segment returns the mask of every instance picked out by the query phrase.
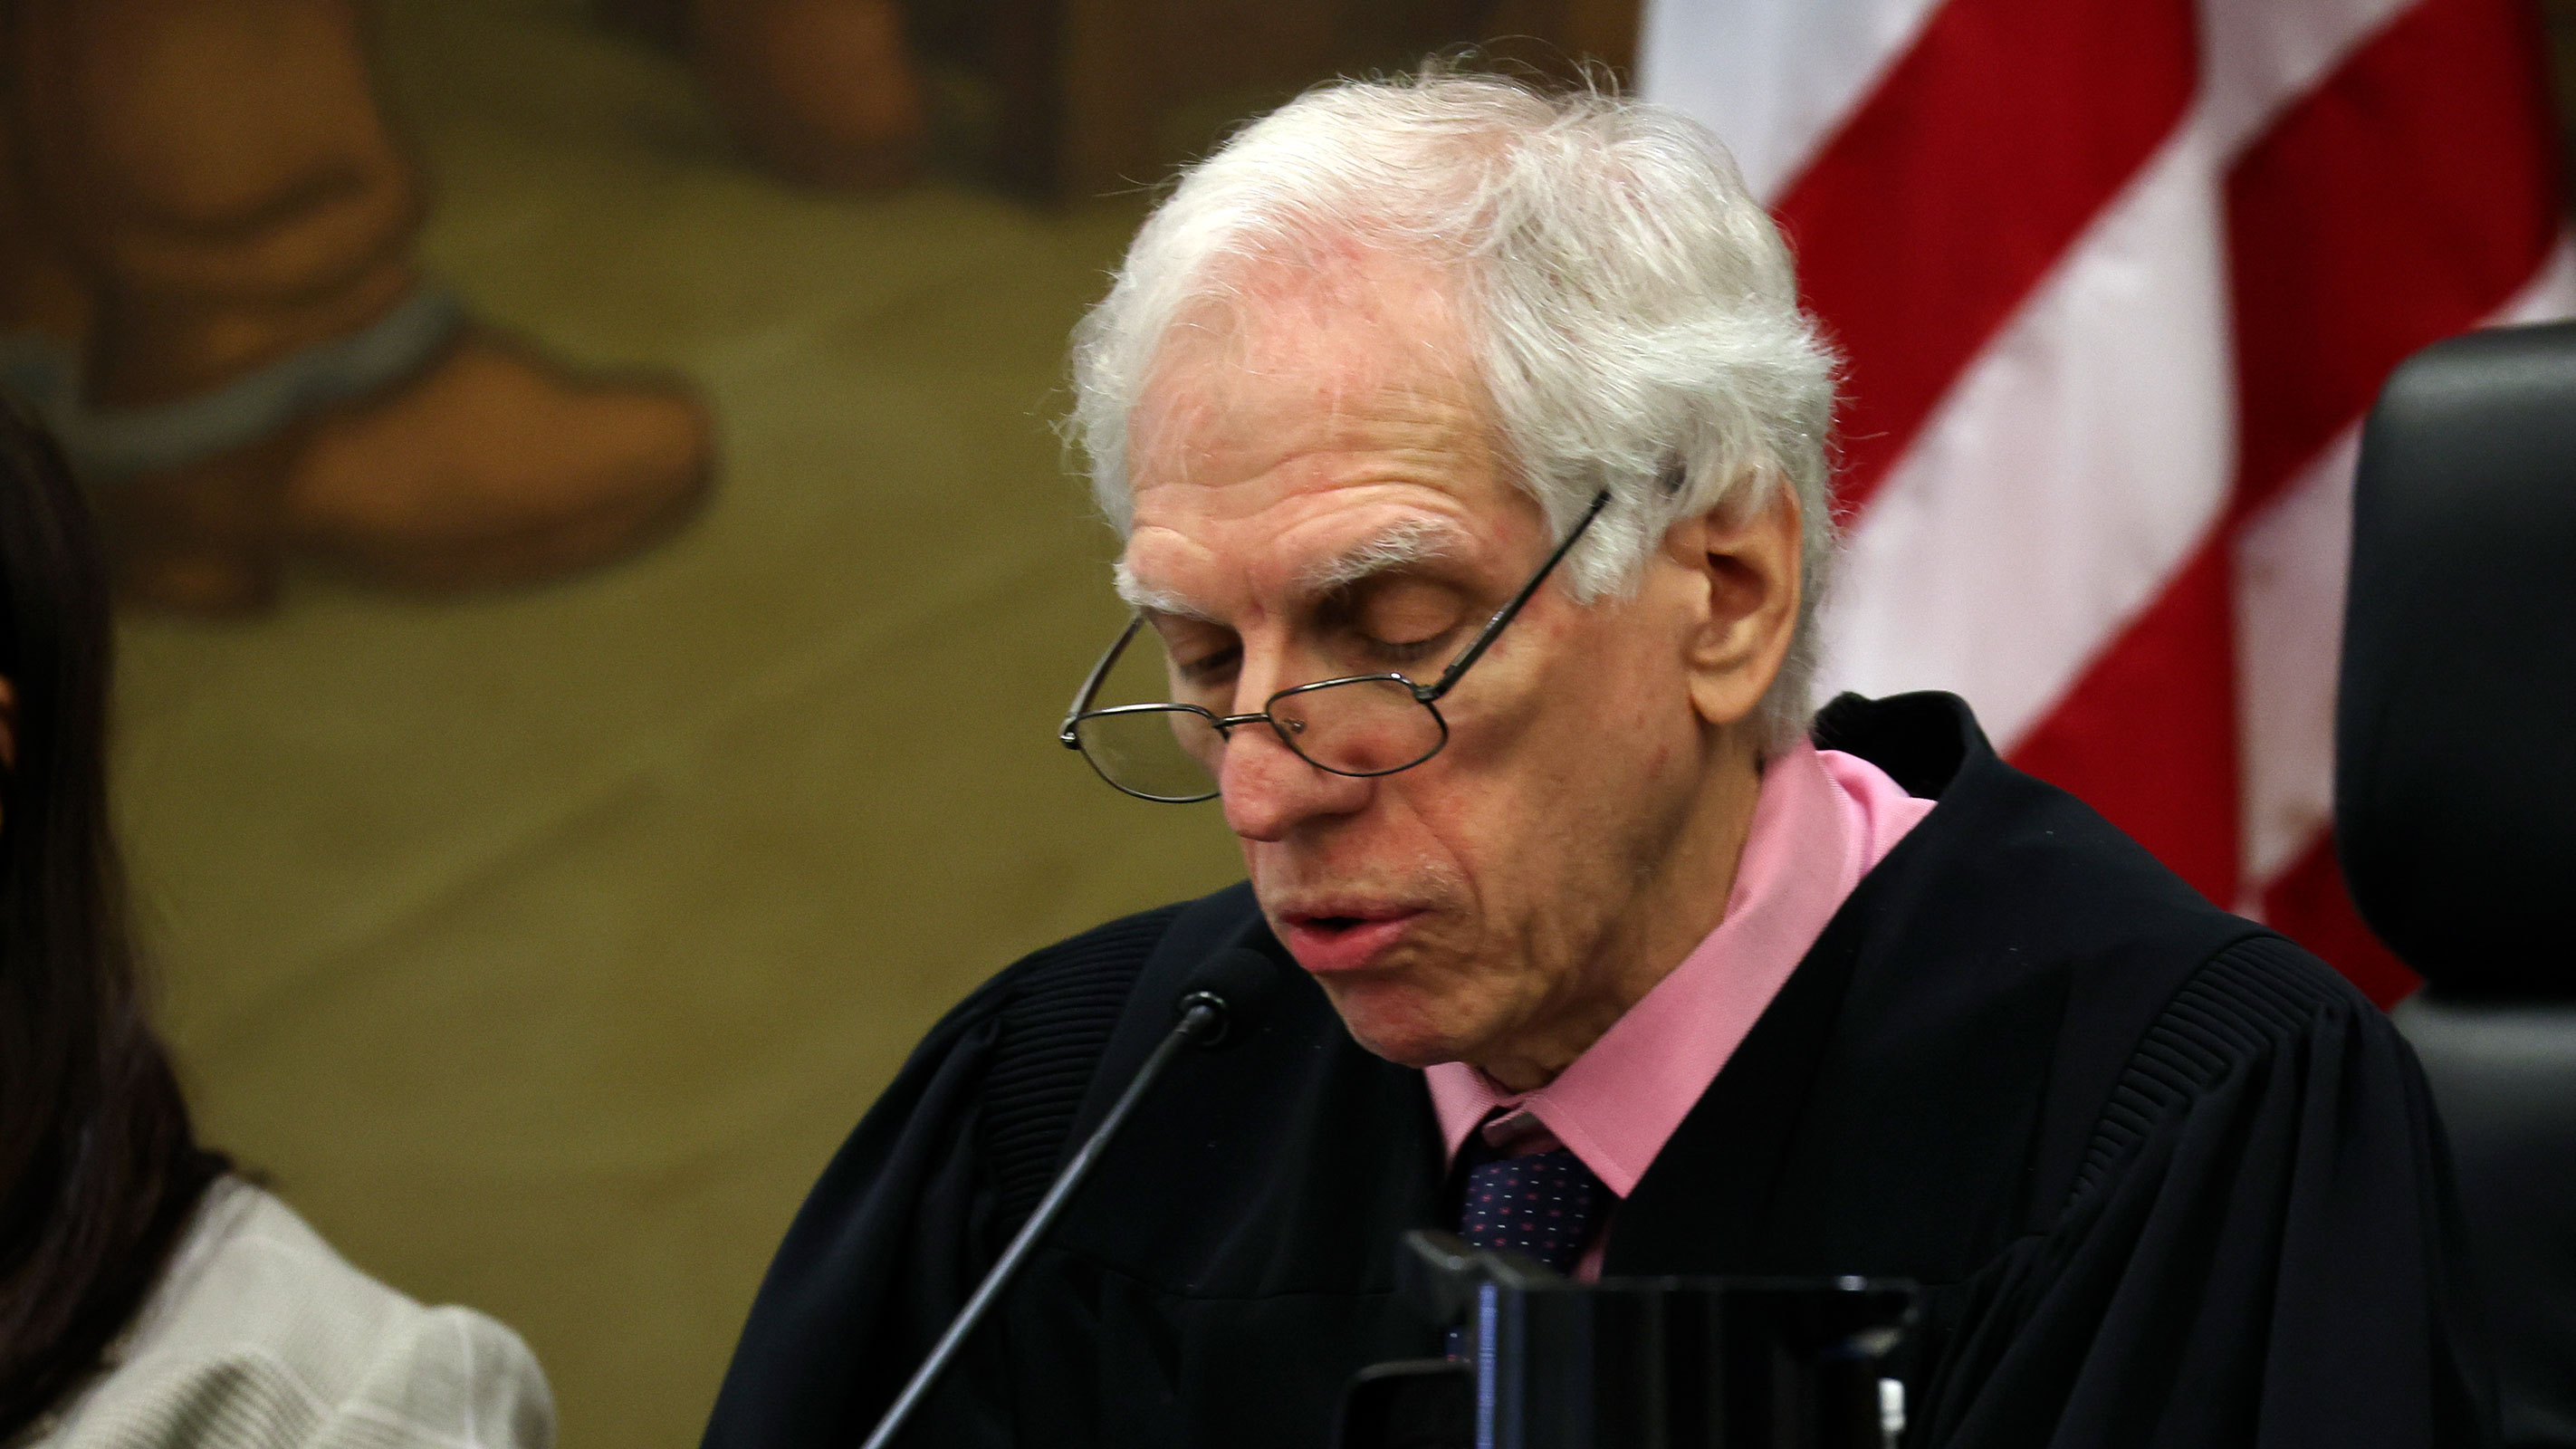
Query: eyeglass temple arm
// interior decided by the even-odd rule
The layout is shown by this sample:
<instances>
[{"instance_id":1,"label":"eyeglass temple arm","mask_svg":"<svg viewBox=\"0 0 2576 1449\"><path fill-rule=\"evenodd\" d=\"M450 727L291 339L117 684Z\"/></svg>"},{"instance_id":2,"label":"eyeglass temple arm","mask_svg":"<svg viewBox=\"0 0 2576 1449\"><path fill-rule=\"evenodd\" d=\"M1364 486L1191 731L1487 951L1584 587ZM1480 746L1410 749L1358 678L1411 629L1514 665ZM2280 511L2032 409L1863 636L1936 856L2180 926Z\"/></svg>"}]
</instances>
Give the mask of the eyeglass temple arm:
<instances>
[{"instance_id":1,"label":"eyeglass temple arm","mask_svg":"<svg viewBox=\"0 0 2576 1449\"><path fill-rule=\"evenodd\" d=\"M1077 692L1059 731L1059 741L1069 748L1079 748L1079 743L1074 723L1090 704L1109 672L1144 622L1141 616L1132 617L1118 638L1093 667Z\"/></svg>"},{"instance_id":2,"label":"eyeglass temple arm","mask_svg":"<svg viewBox=\"0 0 2576 1449\"><path fill-rule=\"evenodd\" d=\"M1597 494L1577 523L1523 588L1494 615L1468 649L1452 662L1432 686L1416 686L1416 697L1427 703L1444 696L1473 663L1487 650L1501 631L1539 589L1610 501L1611 491L1605 488Z\"/></svg>"}]
</instances>

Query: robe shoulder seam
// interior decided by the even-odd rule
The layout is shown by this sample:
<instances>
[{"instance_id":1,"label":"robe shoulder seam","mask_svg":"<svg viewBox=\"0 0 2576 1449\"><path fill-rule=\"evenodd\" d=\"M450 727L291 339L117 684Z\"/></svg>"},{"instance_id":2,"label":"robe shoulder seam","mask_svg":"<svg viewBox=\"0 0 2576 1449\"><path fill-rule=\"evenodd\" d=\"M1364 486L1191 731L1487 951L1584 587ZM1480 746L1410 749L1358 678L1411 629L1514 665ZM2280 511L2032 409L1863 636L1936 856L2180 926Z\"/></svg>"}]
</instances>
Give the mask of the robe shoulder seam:
<instances>
[{"instance_id":1,"label":"robe shoulder seam","mask_svg":"<svg viewBox=\"0 0 2576 1449\"><path fill-rule=\"evenodd\" d=\"M991 1178L1001 1231L1008 1235L1033 1211L1057 1169L1075 1115L1145 962L1183 907L1175 905L1117 920L1032 954L1011 969L1000 1001L995 1005L996 1037L982 1086L977 1124L978 1146Z\"/></svg>"},{"instance_id":2,"label":"robe shoulder seam","mask_svg":"<svg viewBox=\"0 0 2576 1449\"><path fill-rule=\"evenodd\" d=\"M2336 973L2283 937L2256 931L2223 947L2192 974L2143 1033L2095 1125L2064 1209L2074 1208L2108 1184L2160 1126L2185 1114L2200 1097L2310 1028L2323 1014L2367 1005Z\"/></svg>"}]
</instances>

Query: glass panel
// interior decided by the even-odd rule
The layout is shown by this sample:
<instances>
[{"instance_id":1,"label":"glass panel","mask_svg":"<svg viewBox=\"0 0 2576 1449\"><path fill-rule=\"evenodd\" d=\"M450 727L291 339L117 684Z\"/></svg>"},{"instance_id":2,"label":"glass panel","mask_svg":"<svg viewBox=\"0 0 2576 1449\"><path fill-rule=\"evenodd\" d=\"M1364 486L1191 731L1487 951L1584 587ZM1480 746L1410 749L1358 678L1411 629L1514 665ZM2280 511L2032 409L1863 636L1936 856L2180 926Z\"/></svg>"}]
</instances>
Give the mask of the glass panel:
<instances>
[{"instance_id":1,"label":"glass panel","mask_svg":"<svg viewBox=\"0 0 2576 1449\"><path fill-rule=\"evenodd\" d=\"M1195 800L1215 794L1216 782L1212 771L1223 747L1220 736L1207 716L1187 709L1161 708L1088 715L1076 721L1075 733L1085 755L1104 778L1123 789L1159 800Z\"/></svg>"},{"instance_id":2,"label":"glass panel","mask_svg":"<svg viewBox=\"0 0 2576 1449\"><path fill-rule=\"evenodd\" d=\"M1364 775L1389 772L1416 764L1438 750L1444 739L1438 715L1415 698L1409 687L1391 679L1363 679L1288 694L1274 700L1270 711L1294 749L1314 764L1342 773Z\"/></svg>"}]
</instances>

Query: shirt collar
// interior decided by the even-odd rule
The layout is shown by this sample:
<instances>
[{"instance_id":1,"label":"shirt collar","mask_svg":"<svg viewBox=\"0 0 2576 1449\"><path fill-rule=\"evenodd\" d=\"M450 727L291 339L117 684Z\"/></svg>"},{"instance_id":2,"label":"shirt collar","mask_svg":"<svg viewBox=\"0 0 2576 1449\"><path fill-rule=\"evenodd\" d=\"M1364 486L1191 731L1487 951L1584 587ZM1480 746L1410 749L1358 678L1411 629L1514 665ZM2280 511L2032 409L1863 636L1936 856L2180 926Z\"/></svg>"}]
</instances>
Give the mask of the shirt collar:
<instances>
[{"instance_id":1,"label":"shirt collar","mask_svg":"<svg viewBox=\"0 0 2576 1449\"><path fill-rule=\"evenodd\" d=\"M1569 1147L1617 1196L1626 1197L1863 876L1935 803L1911 797L1868 761L1803 742L1767 763L1724 917L1688 956L1553 1081L1528 1093L1510 1094L1464 1062L1427 1068L1426 1079L1452 1163L1471 1132L1498 1111L1505 1130ZM1545 1134L1530 1134L1521 1112L1537 1118Z\"/></svg>"}]
</instances>

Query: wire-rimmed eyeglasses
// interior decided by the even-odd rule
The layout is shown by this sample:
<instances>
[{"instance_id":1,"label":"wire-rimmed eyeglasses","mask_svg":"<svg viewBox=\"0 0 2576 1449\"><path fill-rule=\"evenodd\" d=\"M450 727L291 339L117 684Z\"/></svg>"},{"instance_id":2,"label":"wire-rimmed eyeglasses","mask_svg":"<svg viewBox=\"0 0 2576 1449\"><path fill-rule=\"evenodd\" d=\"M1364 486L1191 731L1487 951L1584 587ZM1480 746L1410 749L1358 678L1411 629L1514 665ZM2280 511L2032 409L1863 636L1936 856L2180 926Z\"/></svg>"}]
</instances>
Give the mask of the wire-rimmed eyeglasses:
<instances>
[{"instance_id":1,"label":"wire-rimmed eyeglasses","mask_svg":"<svg viewBox=\"0 0 2576 1449\"><path fill-rule=\"evenodd\" d=\"M1119 658L1145 624L1135 617L1088 674L1059 731L1060 743L1080 752L1105 782L1127 794L1150 801L1192 804L1218 795L1216 762L1234 728L1266 723L1284 746L1309 763L1330 773L1363 778L1390 775L1423 763L1446 745L1450 730L1436 703L1454 688L1551 574L1610 500L1605 488L1526 584L1490 618L1473 642L1430 684L1418 684L1399 672L1343 676L1280 689L1258 712L1221 716L1196 705L1170 702L1092 708L1093 701Z\"/></svg>"}]
</instances>

